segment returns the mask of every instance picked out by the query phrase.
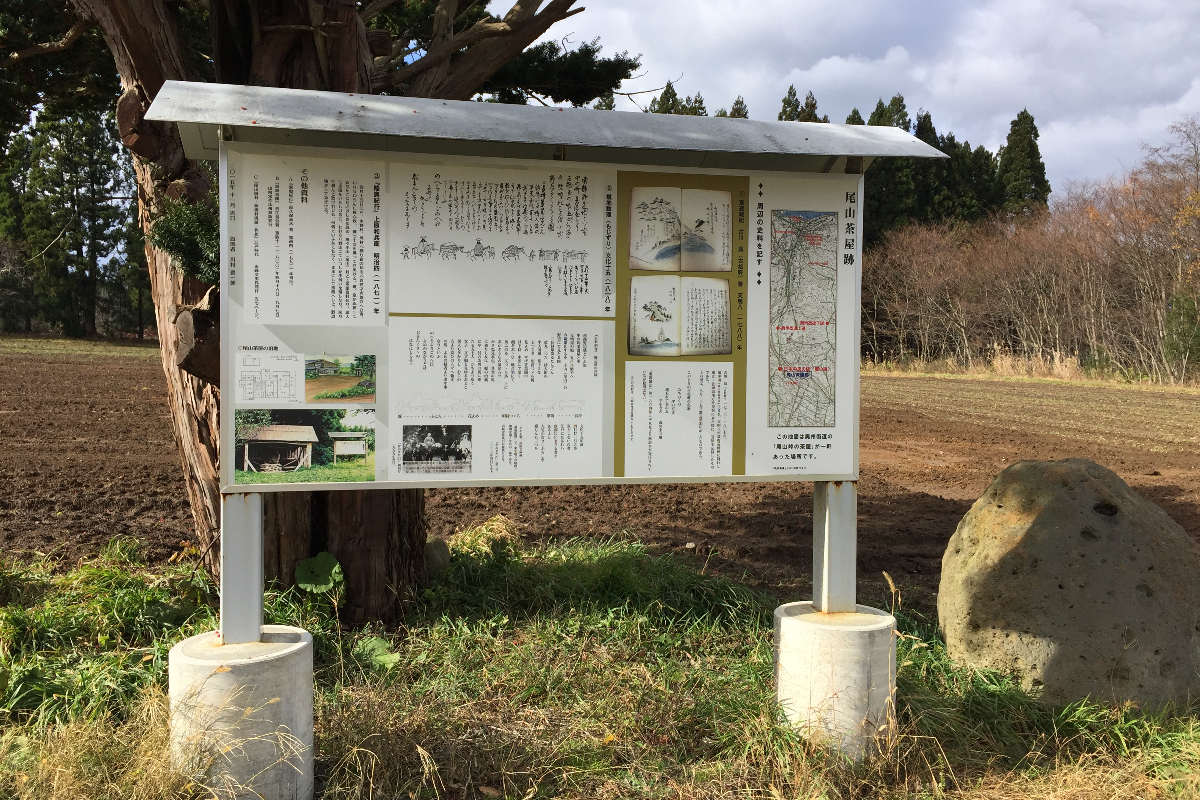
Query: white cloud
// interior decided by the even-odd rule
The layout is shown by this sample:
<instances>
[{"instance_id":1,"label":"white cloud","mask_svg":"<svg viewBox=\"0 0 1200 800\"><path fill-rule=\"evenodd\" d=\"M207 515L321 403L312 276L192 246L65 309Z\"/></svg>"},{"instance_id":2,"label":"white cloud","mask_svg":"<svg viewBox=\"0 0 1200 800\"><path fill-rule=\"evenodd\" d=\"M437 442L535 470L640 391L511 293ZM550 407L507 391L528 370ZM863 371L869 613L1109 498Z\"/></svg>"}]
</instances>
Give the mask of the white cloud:
<instances>
[{"instance_id":1,"label":"white cloud","mask_svg":"<svg viewBox=\"0 0 1200 800\"><path fill-rule=\"evenodd\" d=\"M578 42L599 36L607 51L642 52L644 75L626 88L651 89L677 78L680 93L702 92L711 113L741 94L747 99L753 119L774 119L788 85L816 93L822 112L839 122L855 106L867 117L877 101L902 92L910 110L928 109L939 129L993 149L1003 143L1010 121L1023 107L1033 112L1042 135L1041 146L1052 184L1100 178L1138 162L1142 143L1162 143L1168 123L1200 108L1200 3L1188 0L932 0L921 2L778 0L733 3L729 0L592 0L586 12L552 28L548 35Z\"/></svg>"}]
</instances>

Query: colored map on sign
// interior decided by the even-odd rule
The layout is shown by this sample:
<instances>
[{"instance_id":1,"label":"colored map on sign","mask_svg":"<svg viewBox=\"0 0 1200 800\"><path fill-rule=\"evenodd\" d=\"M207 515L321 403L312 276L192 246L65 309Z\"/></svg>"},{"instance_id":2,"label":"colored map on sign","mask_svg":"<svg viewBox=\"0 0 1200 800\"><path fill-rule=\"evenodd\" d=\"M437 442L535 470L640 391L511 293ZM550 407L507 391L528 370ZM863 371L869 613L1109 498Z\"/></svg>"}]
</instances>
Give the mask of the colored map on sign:
<instances>
[{"instance_id":1,"label":"colored map on sign","mask_svg":"<svg viewBox=\"0 0 1200 800\"><path fill-rule=\"evenodd\" d=\"M770 309L768 423L770 427L832 427L835 423L835 381L838 230L836 213L772 210L771 215L770 260Z\"/></svg>"}]
</instances>

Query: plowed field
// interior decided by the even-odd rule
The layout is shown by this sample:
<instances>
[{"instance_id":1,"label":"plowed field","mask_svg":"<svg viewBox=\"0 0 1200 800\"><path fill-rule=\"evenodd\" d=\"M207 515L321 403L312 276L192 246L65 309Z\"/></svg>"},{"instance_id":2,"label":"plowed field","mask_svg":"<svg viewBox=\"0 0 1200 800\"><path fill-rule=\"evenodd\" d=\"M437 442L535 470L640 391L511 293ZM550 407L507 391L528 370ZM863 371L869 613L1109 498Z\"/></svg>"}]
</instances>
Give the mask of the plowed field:
<instances>
[{"instance_id":1,"label":"plowed field","mask_svg":"<svg viewBox=\"0 0 1200 800\"><path fill-rule=\"evenodd\" d=\"M1200 539L1200 391L1029 380L868 374L863 376L859 551L860 595L865 602L886 604L882 571L887 570L901 587L905 604L930 611L936 591L942 552L959 519L996 474L1014 460L1087 457L1114 469L1141 493L1163 506L1183 527ZM5 337L0 339L0 548L5 556L53 551L72 559L95 551L114 534L132 534L146 541L151 559L166 558L190 537L190 520L167 416L161 367L156 349ZM431 491L428 504L434 534L444 535L502 512L516 520L528 536L637 536L657 550L668 550L787 597L808 596L811 578L811 492L809 484L767 484L451 490Z\"/></svg>"}]
</instances>

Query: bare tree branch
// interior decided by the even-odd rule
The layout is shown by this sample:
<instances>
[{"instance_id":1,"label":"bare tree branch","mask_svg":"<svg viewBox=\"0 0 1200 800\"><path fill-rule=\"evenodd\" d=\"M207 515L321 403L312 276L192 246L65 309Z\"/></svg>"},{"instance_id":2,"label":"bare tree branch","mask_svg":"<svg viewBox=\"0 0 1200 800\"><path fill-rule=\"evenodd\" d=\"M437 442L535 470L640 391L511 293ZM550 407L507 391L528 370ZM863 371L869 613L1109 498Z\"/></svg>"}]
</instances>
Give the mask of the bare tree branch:
<instances>
[{"instance_id":1,"label":"bare tree branch","mask_svg":"<svg viewBox=\"0 0 1200 800\"><path fill-rule=\"evenodd\" d=\"M431 47L436 47L440 42L452 38L454 34L453 25L457 12L458 0L439 0L434 10L432 36L430 42Z\"/></svg>"},{"instance_id":2,"label":"bare tree branch","mask_svg":"<svg viewBox=\"0 0 1200 800\"><path fill-rule=\"evenodd\" d=\"M502 22L486 22L481 20L467 30L446 40L441 44L431 48L419 59L396 70L391 77L393 84L398 84L442 63L455 53L469 46L485 39L512 33L513 29L509 24Z\"/></svg>"},{"instance_id":3,"label":"bare tree branch","mask_svg":"<svg viewBox=\"0 0 1200 800\"><path fill-rule=\"evenodd\" d=\"M75 22L67 33L58 41L42 43L20 50L12 52L0 62L0 68L6 67L23 59L39 55L48 54L62 51L71 46L92 24L88 19L80 18Z\"/></svg>"},{"instance_id":4,"label":"bare tree branch","mask_svg":"<svg viewBox=\"0 0 1200 800\"><path fill-rule=\"evenodd\" d=\"M520 53L555 23L581 12L584 8L570 8L576 0L551 0L539 14L537 10L542 4L540 0L518 0L503 20L513 29L511 34L483 42L464 53L456 60L451 74L436 88L437 96L449 99L469 99L483 82L502 66Z\"/></svg>"},{"instance_id":5,"label":"bare tree branch","mask_svg":"<svg viewBox=\"0 0 1200 800\"><path fill-rule=\"evenodd\" d=\"M454 27L457 29L460 23L464 18L468 11L478 4L480 0L469 0L466 5L457 11L457 16L454 22Z\"/></svg>"},{"instance_id":6,"label":"bare tree branch","mask_svg":"<svg viewBox=\"0 0 1200 800\"><path fill-rule=\"evenodd\" d=\"M359 13L360 18L365 22L368 22L383 11L398 2L407 2L407 0L375 0Z\"/></svg>"}]
</instances>

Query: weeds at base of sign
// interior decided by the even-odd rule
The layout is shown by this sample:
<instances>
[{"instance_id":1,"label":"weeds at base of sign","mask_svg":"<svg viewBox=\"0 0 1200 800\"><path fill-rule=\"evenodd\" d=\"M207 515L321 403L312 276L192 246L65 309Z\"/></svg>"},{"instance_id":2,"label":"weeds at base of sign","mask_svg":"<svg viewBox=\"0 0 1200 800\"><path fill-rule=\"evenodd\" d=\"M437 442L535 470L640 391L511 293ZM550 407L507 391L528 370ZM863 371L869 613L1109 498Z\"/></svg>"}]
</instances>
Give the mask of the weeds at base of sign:
<instances>
[{"instance_id":1,"label":"weeds at base of sign","mask_svg":"<svg viewBox=\"0 0 1200 800\"><path fill-rule=\"evenodd\" d=\"M916 798L1191 797L1200 793L1200 727L1195 710L1144 711L1083 703L1046 708L1008 677L954 668L931 623L901 615L898 738L876 759L857 766L832 756L781 723L772 686L771 611L778 601L718 575L702 574L678 558L652 556L633 539L524 541L515 525L499 516L451 538L451 568L410 605L403 630L345 628L338 618L336 569L328 556L300 576L307 588L267 592L267 621L302 626L313 633L315 644L318 798L461 797ZM8 681L0 730L0 795L33 798L209 796L198 778L171 771L166 751L165 653L173 641L214 624L206 602L181 623L145 627L156 601L171 607L189 565L163 573L162 583L135 561L108 561L62 570L5 568L0 583L8 595L0 632L5 674L22 674L39 659L59 659L48 671L62 678L103 658L144 674L138 691L112 696L99 682L58 688L62 698L16 702L21 681ZM128 605L114 589L141 586L142 605Z\"/></svg>"}]
</instances>

